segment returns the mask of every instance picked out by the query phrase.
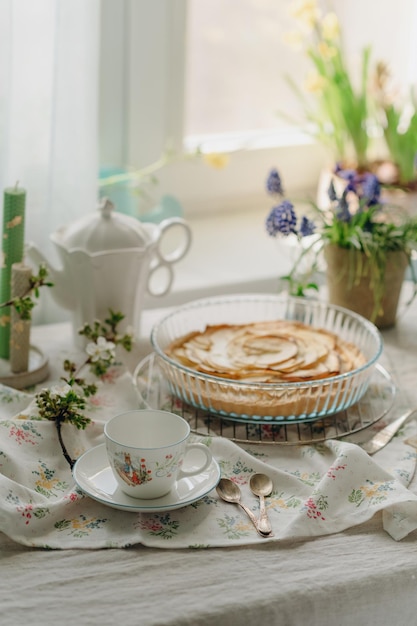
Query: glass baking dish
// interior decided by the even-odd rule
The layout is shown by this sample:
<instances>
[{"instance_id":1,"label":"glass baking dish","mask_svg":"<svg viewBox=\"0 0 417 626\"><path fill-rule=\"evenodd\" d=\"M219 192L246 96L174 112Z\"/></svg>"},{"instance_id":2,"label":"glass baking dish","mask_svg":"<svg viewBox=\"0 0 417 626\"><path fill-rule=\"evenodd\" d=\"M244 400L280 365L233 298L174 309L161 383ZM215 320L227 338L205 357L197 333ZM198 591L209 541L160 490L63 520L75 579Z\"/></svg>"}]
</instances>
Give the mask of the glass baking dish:
<instances>
[{"instance_id":1,"label":"glass baking dish","mask_svg":"<svg viewBox=\"0 0 417 626\"><path fill-rule=\"evenodd\" d=\"M383 344L381 335L376 327L363 317L349 310L315 299L290 297L285 295L242 294L234 296L222 296L197 300L176 309L156 324L151 331L151 342L161 368L173 395L192 406L232 419L268 422L285 422L314 420L345 410L360 400L366 392L376 364L382 352ZM204 331L207 326L219 324L242 324L276 319L295 320L316 328L328 330L356 346L365 357L365 363L352 371L323 379L298 382L259 383L227 379L199 372L183 365L168 356L165 351L172 342L194 331Z\"/></svg>"}]
</instances>

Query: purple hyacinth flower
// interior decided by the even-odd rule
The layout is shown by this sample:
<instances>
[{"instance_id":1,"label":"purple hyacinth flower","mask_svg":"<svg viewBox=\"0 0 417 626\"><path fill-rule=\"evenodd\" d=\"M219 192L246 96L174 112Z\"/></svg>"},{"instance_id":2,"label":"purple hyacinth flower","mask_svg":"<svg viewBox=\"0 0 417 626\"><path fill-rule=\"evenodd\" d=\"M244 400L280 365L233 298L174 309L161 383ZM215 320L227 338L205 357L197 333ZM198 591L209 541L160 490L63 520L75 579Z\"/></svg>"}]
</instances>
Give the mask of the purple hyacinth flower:
<instances>
[{"instance_id":1,"label":"purple hyacinth flower","mask_svg":"<svg viewBox=\"0 0 417 626\"><path fill-rule=\"evenodd\" d=\"M337 173L339 177L346 181L346 191L350 191L357 194L358 190L358 185L360 182L360 178L356 170L350 169L338 169Z\"/></svg>"},{"instance_id":2,"label":"purple hyacinth flower","mask_svg":"<svg viewBox=\"0 0 417 626\"><path fill-rule=\"evenodd\" d=\"M315 229L315 224L305 216L303 216L301 222L299 230L300 235L303 237L308 236L314 233Z\"/></svg>"},{"instance_id":3,"label":"purple hyacinth flower","mask_svg":"<svg viewBox=\"0 0 417 626\"><path fill-rule=\"evenodd\" d=\"M379 203L380 199L380 194L381 190L380 183L377 177L374 174L368 173L364 175L362 182L362 194L366 201L368 205L373 205Z\"/></svg>"},{"instance_id":4,"label":"purple hyacinth flower","mask_svg":"<svg viewBox=\"0 0 417 626\"><path fill-rule=\"evenodd\" d=\"M296 233L296 216L293 204L287 200L284 200L281 204L274 207L272 209L266 220L266 228L268 233L274 237L280 234L287 236L292 233Z\"/></svg>"},{"instance_id":5,"label":"purple hyacinth flower","mask_svg":"<svg viewBox=\"0 0 417 626\"><path fill-rule=\"evenodd\" d=\"M356 179L357 174L356 170L350 169L343 169L339 168L337 171L338 176L343 179L348 181L352 181Z\"/></svg>"},{"instance_id":6,"label":"purple hyacinth flower","mask_svg":"<svg viewBox=\"0 0 417 626\"><path fill-rule=\"evenodd\" d=\"M275 194L284 195L284 192L281 179L278 172L275 168L270 171L267 179L266 184L267 191L272 194L277 193Z\"/></svg>"}]
</instances>

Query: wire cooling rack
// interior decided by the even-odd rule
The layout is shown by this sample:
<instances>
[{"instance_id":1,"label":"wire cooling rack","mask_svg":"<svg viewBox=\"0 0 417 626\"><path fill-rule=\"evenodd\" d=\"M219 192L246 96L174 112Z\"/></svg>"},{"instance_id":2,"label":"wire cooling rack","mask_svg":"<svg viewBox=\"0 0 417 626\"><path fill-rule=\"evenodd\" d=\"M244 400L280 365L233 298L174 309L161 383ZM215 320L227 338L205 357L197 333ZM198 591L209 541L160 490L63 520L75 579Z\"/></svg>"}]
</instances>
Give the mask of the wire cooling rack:
<instances>
[{"instance_id":1,"label":"wire cooling rack","mask_svg":"<svg viewBox=\"0 0 417 626\"><path fill-rule=\"evenodd\" d=\"M134 377L140 397L140 403L143 408L163 409L179 414L189 423L193 433L203 436L222 436L239 443L282 445L295 445L317 443L330 439L346 437L369 427L385 416L393 405L396 389L390 374L379 363L376 367L367 391L360 401L350 408L330 416L307 422L287 423L253 423L210 413L186 404L181 400L173 396L153 355L152 354L140 363L136 369Z\"/></svg>"}]
</instances>

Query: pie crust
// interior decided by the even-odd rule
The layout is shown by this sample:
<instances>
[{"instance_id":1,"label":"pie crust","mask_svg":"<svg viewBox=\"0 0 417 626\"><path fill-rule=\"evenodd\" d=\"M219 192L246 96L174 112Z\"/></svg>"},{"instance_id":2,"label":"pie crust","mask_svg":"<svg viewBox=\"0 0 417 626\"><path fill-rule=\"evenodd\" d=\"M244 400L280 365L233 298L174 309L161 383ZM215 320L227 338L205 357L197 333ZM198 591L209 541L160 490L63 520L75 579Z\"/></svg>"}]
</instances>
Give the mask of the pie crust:
<instances>
[{"instance_id":1,"label":"pie crust","mask_svg":"<svg viewBox=\"0 0 417 626\"><path fill-rule=\"evenodd\" d=\"M356 370L366 364L366 358L358 347L330 331L310 326L298 321L284 320L275 320L236 325L224 324L207 326L203 331L190 333L172 342L165 351L168 357L189 371L165 366L165 373L174 388L180 388L192 404L228 414L270 416L283 416L318 413L333 402L337 403L342 394L351 393L352 377L339 377ZM361 384L360 375L356 384Z\"/></svg>"}]
</instances>

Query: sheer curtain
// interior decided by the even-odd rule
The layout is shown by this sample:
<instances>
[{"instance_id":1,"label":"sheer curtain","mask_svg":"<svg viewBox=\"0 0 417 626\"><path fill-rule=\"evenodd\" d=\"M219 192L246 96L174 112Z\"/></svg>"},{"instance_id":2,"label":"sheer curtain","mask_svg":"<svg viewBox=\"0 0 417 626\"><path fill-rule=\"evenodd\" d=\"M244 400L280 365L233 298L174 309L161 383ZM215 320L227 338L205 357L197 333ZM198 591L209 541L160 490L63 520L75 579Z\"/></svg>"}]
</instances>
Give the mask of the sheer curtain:
<instances>
[{"instance_id":1,"label":"sheer curtain","mask_svg":"<svg viewBox=\"0 0 417 626\"><path fill-rule=\"evenodd\" d=\"M20 186L26 189L26 241L33 241L55 262L56 258L48 237L56 228L93 210L96 206L98 161L97 123L100 0L0 0L0 192L18 181ZM35 309L34 321L51 321L65 318L66 314L53 305L49 293Z\"/></svg>"}]
</instances>

